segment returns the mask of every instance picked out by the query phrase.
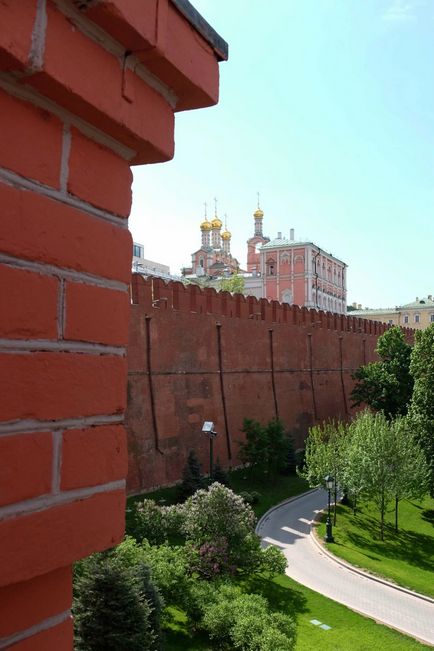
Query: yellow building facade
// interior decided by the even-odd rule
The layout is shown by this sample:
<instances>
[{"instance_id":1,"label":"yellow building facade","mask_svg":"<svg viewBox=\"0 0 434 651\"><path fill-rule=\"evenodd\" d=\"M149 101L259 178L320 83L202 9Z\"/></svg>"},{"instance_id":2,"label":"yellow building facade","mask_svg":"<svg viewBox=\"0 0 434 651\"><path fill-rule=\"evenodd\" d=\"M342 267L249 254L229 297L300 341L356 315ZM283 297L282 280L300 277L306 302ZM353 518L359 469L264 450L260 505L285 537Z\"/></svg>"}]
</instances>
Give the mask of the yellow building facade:
<instances>
[{"instance_id":1,"label":"yellow building facade","mask_svg":"<svg viewBox=\"0 0 434 651\"><path fill-rule=\"evenodd\" d=\"M354 309L350 311L351 316L355 316L394 325L416 329L424 329L429 325L434 323L434 303L432 295L428 295L427 297L423 298L416 297L415 301L404 305L386 309Z\"/></svg>"}]
</instances>

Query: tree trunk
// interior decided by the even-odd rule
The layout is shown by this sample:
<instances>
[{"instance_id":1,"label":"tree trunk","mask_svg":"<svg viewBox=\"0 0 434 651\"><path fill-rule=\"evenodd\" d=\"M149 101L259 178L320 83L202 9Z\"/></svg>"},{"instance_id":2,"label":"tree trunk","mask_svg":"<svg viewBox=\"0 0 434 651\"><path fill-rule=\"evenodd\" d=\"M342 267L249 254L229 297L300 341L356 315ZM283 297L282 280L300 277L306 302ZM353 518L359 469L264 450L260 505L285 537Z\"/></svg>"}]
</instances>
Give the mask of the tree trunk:
<instances>
[{"instance_id":1,"label":"tree trunk","mask_svg":"<svg viewBox=\"0 0 434 651\"><path fill-rule=\"evenodd\" d=\"M384 513L385 509L384 500L384 489L382 492L380 506L380 538L383 542L384 538Z\"/></svg>"},{"instance_id":2,"label":"tree trunk","mask_svg":"<svg viewBox=\"0 0 434 651\"><path fill-rule=\"evenodd\" d=\"M398 532L398 503L399 505L398 495L396 495L395 498L395 531Z\"/></svg>"}]
</instances>

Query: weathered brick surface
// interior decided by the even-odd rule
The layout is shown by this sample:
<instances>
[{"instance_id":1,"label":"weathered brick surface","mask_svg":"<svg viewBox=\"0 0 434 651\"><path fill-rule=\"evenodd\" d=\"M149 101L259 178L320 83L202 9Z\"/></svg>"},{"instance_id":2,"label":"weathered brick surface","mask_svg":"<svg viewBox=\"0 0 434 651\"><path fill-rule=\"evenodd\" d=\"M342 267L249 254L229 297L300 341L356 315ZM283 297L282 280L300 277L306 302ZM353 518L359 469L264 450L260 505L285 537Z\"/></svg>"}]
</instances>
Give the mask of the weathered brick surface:
<instances>
[{"instance_id":1,"label":"weathered brick surface","mask_svg":"<svg viewBox=\"0 0 434 651\"><path fill-rule=\"evenodd\" d=\"M0 264L0 328L1 336L19 339L28 338L41 338L45 339L57 338L57 306L59 282L54 278Z\"/></svg>"},{"instance_id":2,"label":"weathered brick surface","mask_svg":"<svg viewBox=\"0 0 434 651\"><path fill-rule=\"evenodd\" d=\"M72 567L66 566L24 582L17 583L0 588L0 638L6 638L19 631L23 631L35 625L39 622L63 612L70 608L72 596Z\"/></svg>"},{"instance_id":3,"label":"weathered brick surface","mask_svg":"<svg viewBox=\"0 0 434 651\"><path fill-rule=\"evenodd\" d=\"M0 183L0 199L2 210L2 228L0 232L0 250L9 255L91 274L128 283L130 277L132 241L131 235L127 230L87 214L83 210L71 207L60 202L29 191L25 191Z\"/></svg>"},{"instance_id":4,"label":"weathered brick surface","mask_svg":"<svg viewBox=\"0 0 434 651\"><path fill-rule=\"evenodd\" d=\"M73 629L72 618L71 618L52 628L50 628L35 635L19 642L10 647L11 651L46 651L50 650L57 651L73 651Z\"/></svg>"},{"instance_id":5,"label":"weathered brick surface","mask_svg":"<svg viewBox=\"0 0 434 651\"><path fill-rule=\"evenodd\" d=\"M128 321L125 317L129 310L129 295L127 291L112 290L80 283L68 282L66 286L65 301L65 338L73 340L125 346L128 340Z\"/></svg>"},{"instance_id":6,"label":"weathered brick surface","mask_svg":"<svg viewBox=\"0 0 434 651\"><path fill-rule=\"evenodd\" d=\"M68 191L96 206L123 217L128 217L131 205L131 192L132 174L127 161L123 160L105 147L86 138L77 130L73 128L72 133L69 161Z\"/></svg>"},{"instance_id":7,"label":"weathered brick surface","mask_svg":"<svg viewBox=\"0 0 434 651\"><path fill-rule=\"evenodd\" d=\"M173 111L165 98L134 74L130 74L127 81L128 99L121 95L123 86L122 73L122 57L118 58L80 32L68 19L52 6L48 5L48 18L43 71L34 74L26 81L45 94L49 94L57 103L90 122L135 151L140 150L140 154L133 158L134 163L165 161L173 157L174 149L174 118ZM72 58L69 52L76 52ZM86 75L81 74L86 69Z\"/></svg>"},{"instance_id":8,"label":"weathered brick surface","mask_svg":"<svg viewBox=\"0 0 434 651\"><path fill-rule=\"evenodd\" d=\"M73 502L57 506L16 518L11 518L0 522L0 539L2 543L2 563L0 567L0 586L27 580L33 577L50 572L57 568L69 565L78 559L88 555L95 551L110 547L120 542L124 532L124 519L125 497L124 491L119 490L112 492L105 492Z\"/></svg>"},{"instance_id":9,"label":"weathered brick surface","mask_svg":"<svg viewBox=\"0 0 434 651\"><path fill-rule=\"evenodd\" d=\"M191 25L181 18L168 0L144 2L100 2L98 7L77 7L77 3L34 0L0 0L0 225L0 646L18 651L72 651L72 623L67 612L71 604L71 563L91 553L111 547L122 539L124 526L126 458L126 436L121 422L126 403L126 360L124 355L130 308L128 289L133 241L125 226L131 203L131 164L169 160L174 152L174 110L214 103L217 96L217 62L212 49ZM146 70L134 54L148 37L155 75Z\"/></svg>"},{"instance_id":10,"label":"weathered brick surface","mask_svg":"<svg viewBox=\"0 0 434 651\"><path fill-rule=\"evenodd\" d=\"M117 356L106 356L65 353L54 353L36 352L29 354L0 354L0 364L2 371L0 378L0 411L5 421L21 418L38 419L43 420L72 418L78 414L85 416L101 414L122 414L125 407L125 359Z\"/></svg>"},{"instance_id":11,"label":"weathered brick surface","mask_svg":"<svg viewBox=\"0 0 434 651\"><path fill-rule=\"evenodd\" d=\"M30 104L17 99L0 90L0 110L2 125L0 132L0 165L21 175L56 188L59 188L63 125L60 120L48 112L41 109L36 109Z\"/></svg>"},{"instance_id":12,"label":"weathered brick surface","mask_svg":"<svg viewBox=\"0 0 434 651\"><path fill-rule=\"evenodd\" d=\"M377 339L387 326L376 327L375 333L370 322L338 315L235 295L200 289L133 275L132 284L133 301L128 352L129 381L128 390L127 429L129 444L129 470L127 488L131 493L179 480L189 451L193 448L198 454L204 470L208 470L208 441L200 431L203 420L214 420L218 434L214 442L215 456L225 465L238 465L237 452L244 417L265 423L278 415L293 435L296 447L301 447L310 426L328 418L347 419L351 412L352 373L362 364L374 360ZM149 369L151 373L153 401L150 394ZM223 379L223 392L220 382L220 359ZM224 416L226 409L227 431Z\"/></svg>"},{"instance_id":13,"label":"weathered brick surface","mask_svg":"<svg viewBox=\"0 0 434 651\"><path fill-rule=\"evenodd\" d=\"M127 475L127 458L126 439L124 427L120 426L99 426L77 430L68 430L63 433L61 476L61 491L107 483L122 479Z\"/></svg>"},{"instance_id":14,"label":"weathered brick surface","mask_svg":"<svg viewBox=\"0 0 434 651\"><path fill-rule=\"evenodd\" d=\"M31 46L33 26L36 13L36 8L37 0L20 0L19 4L16 0L3 0L0 4L0 24L2 28L0 31L0 70L19 70L23 68L27 65Z\"/></svg>"},{"instance_id":15,"label":"weathered brick surface","mask_svg":"<svg viewBox=\"0 0 434 651\"><path fill-rule=\"evenodd\" d=\"M51 492L52 476L52 436L50 432L40 432L36 433L0 437L0 506L24 500ZM19 476L21 481L16 481Z\"/></svg>"}]
</instances>

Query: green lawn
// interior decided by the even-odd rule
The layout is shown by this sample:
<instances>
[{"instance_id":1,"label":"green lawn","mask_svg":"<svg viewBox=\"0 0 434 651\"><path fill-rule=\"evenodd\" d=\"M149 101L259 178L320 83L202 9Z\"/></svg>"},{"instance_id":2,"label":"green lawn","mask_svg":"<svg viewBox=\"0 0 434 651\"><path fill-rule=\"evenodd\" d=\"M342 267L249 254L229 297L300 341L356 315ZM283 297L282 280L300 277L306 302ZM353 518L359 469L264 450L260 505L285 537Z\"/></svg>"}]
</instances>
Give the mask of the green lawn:
<instances>
[{"instance_id":1,"label":"green lawn","mask_svg":"<svg viewBox=\"0 0 434 651\"><path fill-rule=\"evenodd\" d=\"M362 616L302 586L285 576L280 576L272 581L264 579L255 581L246 585L246 591L262 593L269 601L272 607L279 610L293 613L297 620L297 638L296 651L311 651L316 648L325 651L366 651L379 648L383 651L395 651L428 648L412 639ZM185 619L180 611L172 609L172 623L167 633L166 651L208 651L212 649L205 636L191 636L185 625ZM311 623L312 618L330 626L331 630L323 630Z\"/></svg>"},{"instance_id":2,"label":"green lawn","mask_svg":"<svg viewBox=\"0 0 434 651\"><path fill-rule=\"evenodd\" d=\"M271 581L264 579L253 581L245 586L247 592L260 592L266 596L272 608L293 613L297 620L297 651L310 651L315 648L325 651L366 651L377 648L383 651L393 651L428 648L414 640L364 617L337 603L297 583L285 576L280 576ZM338 526L335 530L337 544L329 546L333 552L360 566L369 567L364 559L381 564L380 550L384 555L381 560L394 562L397 570L406 573L411 572L414 580L419 570L426 588L406 582L413 589L430 594L434 593L434 500L427 500L419 505L406 503L401 505L401 521L405 525L399 539L402 543L398 545L387 528L387 541L371 540L370 533L376 534L378 527L374 514L365 511L357 516L356 528L349 508L339 506ZM307 483L295 476L278 476L274 483L261 480L246 469L231 472L231 487L237 492L260 492L260 501L253 507L258 518L271 507L288 498L308 490ZM167 635L166 646L167 651L212 651L206 635L193 634L187 629L185 615L175 608L170 608L171 621L166 630ZM177 487L172 487L129 498L128 505L146 497L169 504L177 502ZM311 623L312 618L330 626L331 630L323 630ZM368 568L386 575L384 569ZM360 553L354 546L361 544ZM430 591L426 586L430 580ZM324 533L320 525L320 535Z\"/></svg>"},{"instance_id":3,"label":"green lawn","mask_svg":"<svg viewBox=\"0 0 434 651\"><path fill-rule=\"evenodd\" d=\"M434 598L434 499L427 497L422 501L402 501L399 507L399 533L394 532L394 512L388 512L384 542L379 539L378 515L373 505L369 504L362 505L359 512L354 516L350 508L338 505L337 524L333 531L335 543L327 545L331 552L351 563L381 576L386 577L400 585ZM319 528L319 534L322 538L325 533L324 521Z\"/></svg>"},{"instance_id":4,"label":"green lawn","mask_svg":"<svg viewBox=\"0 0 434 651\"><path fill-rule=\"evenodd\" d=\"M277 475L272 482L259 477L249 469L240 469L230 472L230 487L236 492L250 492L255 491L260 493L260 498L258 503L252 506L258 518L273 506L290 497L304 492L309 489L307 482L299 477L294 475ZM129 497L127 503L127 509L131 507L135 501L139 501L145 498L154 500L158 502L163 500L165 504L173 504L177 502L177 486L172 486L136 496Z\"/></svg>"}]
</instances>

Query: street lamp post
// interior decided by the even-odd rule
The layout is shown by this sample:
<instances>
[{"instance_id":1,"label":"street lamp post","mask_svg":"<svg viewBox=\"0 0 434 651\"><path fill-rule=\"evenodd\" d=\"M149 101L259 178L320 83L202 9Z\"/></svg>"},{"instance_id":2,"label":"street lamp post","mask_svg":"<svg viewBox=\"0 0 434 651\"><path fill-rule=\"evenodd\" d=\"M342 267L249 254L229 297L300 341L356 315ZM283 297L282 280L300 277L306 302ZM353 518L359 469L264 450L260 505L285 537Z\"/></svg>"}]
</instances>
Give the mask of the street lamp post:
<instances>
[{"instance_id":1,"label":"street lamp post","mask_svg":"<svg viewBox=\"0 0 434 651\"><path fill-rule=\"evenodd\" d=\"M331 475L327 475L324 479L326 488L328 491L328 516L326 522L326 534L324 538L325 542L329 543L334 542L334 539L332 533L331 511L330 507L331 501L331 491L334 485L334 479Z\"/></svg>"},{"instance_id":2,"label":"street lamp post","mask_svg":"<svg viewBox=\"0 0 434 651\"><path fill-rule=\"evenodd\" d=\"M214 423L210 421L204 421L202 428L202 432L208 435L209 441L209 473L210 481L212 480L213 472L213 444L214 438L218 435L214 428Z\"/></svg>"}]
</instances>

